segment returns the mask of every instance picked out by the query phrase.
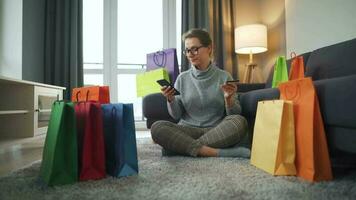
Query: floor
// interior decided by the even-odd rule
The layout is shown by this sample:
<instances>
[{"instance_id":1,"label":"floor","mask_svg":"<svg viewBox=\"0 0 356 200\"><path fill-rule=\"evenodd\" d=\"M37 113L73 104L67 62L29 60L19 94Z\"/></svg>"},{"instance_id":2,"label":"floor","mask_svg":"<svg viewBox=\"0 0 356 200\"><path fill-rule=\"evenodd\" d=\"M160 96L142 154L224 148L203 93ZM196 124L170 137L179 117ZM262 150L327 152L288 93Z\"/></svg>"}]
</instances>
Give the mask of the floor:
<instances>
[{"instance_id":1,"label":"floor","mask_svg":"<svg viewBox=\"0 0 356 200\"><path fill-rule=\"evenodd\" d=\"M42 153L45 139L45 135L41 135L43 136L39 136L32 138L19 139L5 140L0 140L0 177L12 171L25 167L29 165L35 161L42 159ZM150 138L150 131L141 129L136 132L136 139L145 138Z\"/></svg>"}]
</instances>

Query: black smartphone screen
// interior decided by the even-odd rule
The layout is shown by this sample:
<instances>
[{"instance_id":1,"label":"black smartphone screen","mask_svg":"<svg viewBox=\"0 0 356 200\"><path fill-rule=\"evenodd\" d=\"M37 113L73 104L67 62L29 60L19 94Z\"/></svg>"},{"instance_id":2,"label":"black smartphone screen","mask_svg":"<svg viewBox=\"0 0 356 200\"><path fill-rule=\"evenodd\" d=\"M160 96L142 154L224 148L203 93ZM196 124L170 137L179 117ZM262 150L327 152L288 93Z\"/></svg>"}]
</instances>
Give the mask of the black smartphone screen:
<instances>
[{"instance_id":1,"label":"black smartphone screen","mask_svg":"<svg viewBox=\"0 0 356 200\"><path fill-rule=\"evenodd\" d=\"M166 80L164 79L159 79L161 80L157 80L158 85L159 84L163 87L164 86L168 87L169 85L172 89L173 87L175 91L174 95L180 95L180 93L176 88L175 89L173 85Z\"/></svg>"}]
</instances>

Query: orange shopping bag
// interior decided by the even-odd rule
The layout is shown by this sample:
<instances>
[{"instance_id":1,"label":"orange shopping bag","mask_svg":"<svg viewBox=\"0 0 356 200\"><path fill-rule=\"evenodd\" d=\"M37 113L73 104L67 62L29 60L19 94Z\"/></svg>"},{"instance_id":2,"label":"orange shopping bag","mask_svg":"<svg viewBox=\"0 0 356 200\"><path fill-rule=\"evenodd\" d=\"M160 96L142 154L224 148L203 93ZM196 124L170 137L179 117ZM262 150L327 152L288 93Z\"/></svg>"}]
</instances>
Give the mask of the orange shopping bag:
<instances>
[{"instance_id":1,"label":"orange shopping bag","mask_svg":"<svg viewBox=\"0 0 356 200\"><path fill-rule=\"evenodd\" d=\"M289 80L293 80L297 79L304 78L304 61L302 56L296 56L295 52L292 52L291 54L291 58L292 58L290 70L289 75Z\"/></svg>"},{"instance_id":2,"label":"orange shopping bag","mask_svg":"<svg viewBox=\"0 0 356 200\"><path fill-rule=\"evenodd\" d=\"M294 105L295 132L296 136L296 160L295 162L298 176L310 181L324 181L332 179L332 174L330 161L324 127L318 100L314 86L311 78L304 78L296 80L283 83L279 85L280 95L281 93L281 99L286 100L292 100Z\"/></svg>"},{"instance_id":3,"label":"orange shopping bag","mask_svg":"<svg viewBox=\"0 0 356 200\"><path fill-rule=\"evenodd\" d=\"M74 88L72 91L72 96L71 98L72 102L89 101L97 101L102 104L105 104L110 103L109 88L109 86L88 86L90 87L86 87Z\"/></svg>"}]
</instances>

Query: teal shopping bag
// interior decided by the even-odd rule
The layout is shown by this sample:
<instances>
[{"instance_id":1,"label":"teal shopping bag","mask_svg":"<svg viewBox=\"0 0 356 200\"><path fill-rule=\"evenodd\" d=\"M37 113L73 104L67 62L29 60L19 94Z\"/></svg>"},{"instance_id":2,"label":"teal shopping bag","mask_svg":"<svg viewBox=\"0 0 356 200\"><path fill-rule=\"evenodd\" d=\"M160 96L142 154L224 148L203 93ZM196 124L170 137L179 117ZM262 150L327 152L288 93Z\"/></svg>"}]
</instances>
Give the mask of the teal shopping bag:
<instances>
[{"instance_id":1,"label":"teal shopping bag","mask_svg":"<svg viewBox=\"0 0 356 200\"><path fill-rule=\"evenodd\" d=\"M77 146L76 123L74 107L72 103L60 101L57 101L52 104L51 114L44 146L40 171L40 179L41 179L50 186L68 184L76 182L78 178L78 165Z\"/></svg>"},{"instance_id":2,"label":"teal shopping bag","mask_svg":"<svg viewBox=\"0 0 356 200\"><path fill-rule=\"evenodd\" d=\"M118 157L119 162L117 176L120 177L133 175L138 173L138 169L137 150L136 141L135 128L134 119L133 104L117 104L116 108L118 113L116 113L117 117L118 127L117 125L119 135L118 136L119 145L118 149L119 153Z\"/></svg>"},{"instance_id":3,"label":"teal shopping bag","mask_svg":"<svg viewBox=\"0 0 356 200\"><path fill-rule=\"evenodd\" d=\"M280 83L288 81L288 73L286 60L284 56L279 56L277 59L274 69L274 71L272 83L272 88L277 88Z\"/></svg>"},{"instance_id":4,"label":"teal shopping bag","mask_svg":"<svg viewBox=\"0 0 356 200\"><path fill-rule=\"evenodd\" d=\"M138 173L138 167L137 152L135 130L134 122L133 105L131 104L126 104L118 103L116 104L106 104L102 105L102 110L104 129L105 146L106 170L109 175L116 177L120 177L134 175Z\"/></svg>"}]
</instances>

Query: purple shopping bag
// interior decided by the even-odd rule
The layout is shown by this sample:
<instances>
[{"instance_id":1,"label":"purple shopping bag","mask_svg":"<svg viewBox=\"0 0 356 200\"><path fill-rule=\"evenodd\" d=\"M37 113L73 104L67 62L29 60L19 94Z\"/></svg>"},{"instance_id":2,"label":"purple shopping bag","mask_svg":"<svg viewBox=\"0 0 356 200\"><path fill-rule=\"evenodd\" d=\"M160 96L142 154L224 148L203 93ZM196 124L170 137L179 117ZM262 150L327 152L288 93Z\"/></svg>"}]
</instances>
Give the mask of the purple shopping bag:
<instances>
[{"instance_id":1,"label":"purple shopping bag","mask_svg":"<svg viewBox=\"0 0 356 200\"><path fill-rule=\"evenodd\" d=\"M147 54L147 56L146 71L150 71L159 68L166 68L169 74L170 79L172 82L172 84L174 84L176 79L179 74L178 62L177 58L176 49L174 48L170 48L164 50L151 53Z\"/></svg>"}]
</instances>

